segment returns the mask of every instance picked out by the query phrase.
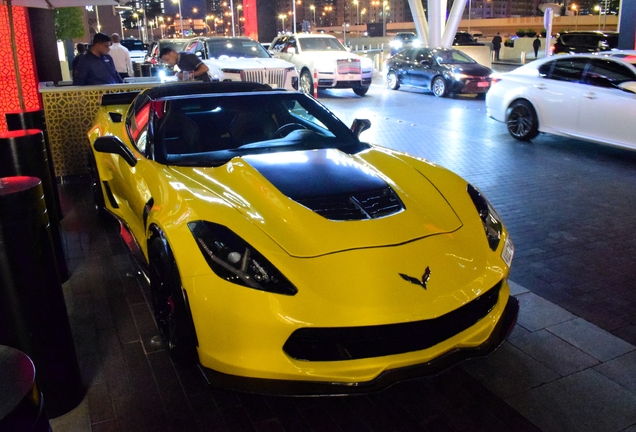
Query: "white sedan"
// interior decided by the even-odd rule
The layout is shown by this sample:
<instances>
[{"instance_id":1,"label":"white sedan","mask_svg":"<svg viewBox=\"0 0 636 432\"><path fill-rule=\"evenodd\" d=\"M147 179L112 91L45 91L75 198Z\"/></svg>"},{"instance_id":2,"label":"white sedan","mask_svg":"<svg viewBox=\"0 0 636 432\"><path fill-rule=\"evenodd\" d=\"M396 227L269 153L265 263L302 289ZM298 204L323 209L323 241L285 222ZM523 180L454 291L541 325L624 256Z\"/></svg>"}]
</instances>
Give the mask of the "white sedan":
<instances>
[{"instance_id":1,"label":"white sedan","mask_svg":"<svg viewBox=\"0 0 636 432\"><path fill-rule=\"evenodd\" d=\"M314 72L316 76L318 88L351 88L358 96L364 96L368 91L372 81L373 71L373 63L371 59L357 55L348 51L336 37L324 34L294 34L276 37L268 49L273 56L294 64L300 76L300 88L304 93L314 94Z\"/></svg>"},{"instance_id":2,"label":"white sedan","mask_svg":"<svg viewBox=\"0 0 636 432\"><path fill-rule=\"evenodd\" d=\"M510 72L494 76L492 86L486 96L487 114L494 119L506 123L509 132L514 138L524 141L532 139L540 132L548 133L622 147L636 148L636 123L633 118L636 111L636 59L576 54L555 56L534 61Z\"/></svg>"}]
</instances>

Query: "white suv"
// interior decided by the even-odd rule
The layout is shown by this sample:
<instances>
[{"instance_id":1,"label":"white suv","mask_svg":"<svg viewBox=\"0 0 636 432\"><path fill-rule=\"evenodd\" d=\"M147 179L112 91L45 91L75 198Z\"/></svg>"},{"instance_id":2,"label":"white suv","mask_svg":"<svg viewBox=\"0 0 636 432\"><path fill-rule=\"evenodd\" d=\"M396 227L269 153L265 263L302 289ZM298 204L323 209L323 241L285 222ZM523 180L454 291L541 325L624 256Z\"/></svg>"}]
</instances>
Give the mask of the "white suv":
<instances>
[{"instance_id":1,"label":"white suv","mask_svg":"<svg viewBox=\"0 0 636 432\"><path fill-rule=\"evenodd\" d=\"M300 76L300 87L303 92L313 94L313 76L315 70L319 88L352 88L357 95L364 96L367 92L372 81L373 71L373 60L349 52L338 39L331 35L321 34L294 34L275 38L270 47L270 51L274 57L291 62L295 65Z\"/></svg>"},{"instance_id":2,"label":"white suv","mask_svg":"<svg viewBox=\"0 0 636 432\"><path fill-rule=\"evenodd\" d=\"M208 38L195 38L189 41L183 50L198 55L209 68L209 74L212 81L247 81L267 84L274 88L283 88L289 90L298 90L298 74L293 64L280 59L272 58L268 52L256 41L247 37L210 37Z\"/></svg>"}]
</instances>

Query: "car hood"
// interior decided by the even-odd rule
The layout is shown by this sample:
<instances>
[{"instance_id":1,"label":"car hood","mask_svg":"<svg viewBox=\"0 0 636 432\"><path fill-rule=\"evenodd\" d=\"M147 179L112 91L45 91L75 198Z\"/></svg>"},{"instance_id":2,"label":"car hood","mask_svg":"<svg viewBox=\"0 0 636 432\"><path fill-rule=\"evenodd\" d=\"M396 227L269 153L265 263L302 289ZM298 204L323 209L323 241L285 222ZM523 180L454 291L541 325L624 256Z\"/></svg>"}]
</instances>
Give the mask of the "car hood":
<instances>
[{"instance_id":1,"label":"car hood","mask_svg":"<svg viewBox=\"0 0 636 432\"><path fill-rule=\"evenodd\" d=\"M243 214L292 256L313 257L345 250L396 245L433 235L453 232L461 227L461 222L446 200L427 178L398 155L376 149L368 150L357 155L349 155L334 149L321 149L246 156L234 159L222 167L212 168L171 167L175 174L190 178L182 184L191 184L196 190L195 195L201 198L190 204L197 218L215 221L215 209L209 203L220 199ZM403 208L380 217L358 220L336 220L322 216L310 208L316 200L337 207L344 201L358 200L350 196L389 187L399 198Z\"/></svg>"},{"instance_id":2,"label":"car hood","mask_svg":"<svg viewBox=\"0 0 636 432\"><path fill-rule=\"evenodd\" d=\"M354 59L362 61L363 57L358 56L344 51L307 51L300 54L296 54L304 57L311 58L315 61L322 61L329 60L333 61L343 59Z\"/></svg>"},{"instance_id":3,"label":"car hood","mask_svg":"<svg viewBox=\"0 0 636 432\"><path fill-rule=\"evenodd\" d=\"M462 73L467 75L485 77L490 76L493 72L492 70L482 65L476 63L474 64L469 63L460 65L452 64L441 65L450 71L454 73Z\"/></svg>"},{"instance_id":4,"label":"car hood","mask_svg":"<svg viewBox=\"0 0 636 432\"><path fill-rule=\"evenodd\" d=\"M284 68L293 67L293 65L286 61L275 58L240 58L223 56L218 59L208 59L203 61L210 69L214 68L218 69L223 68L229 68L245 70L279 69Z\"/></svg>"}]
</instances>

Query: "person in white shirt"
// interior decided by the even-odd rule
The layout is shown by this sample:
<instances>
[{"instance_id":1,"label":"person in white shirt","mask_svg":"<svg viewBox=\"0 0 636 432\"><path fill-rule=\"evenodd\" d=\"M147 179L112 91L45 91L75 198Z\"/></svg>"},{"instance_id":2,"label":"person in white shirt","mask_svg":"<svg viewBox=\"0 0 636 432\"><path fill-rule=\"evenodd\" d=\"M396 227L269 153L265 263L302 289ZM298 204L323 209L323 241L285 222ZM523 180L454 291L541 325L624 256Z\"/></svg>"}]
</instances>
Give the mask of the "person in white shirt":
<instances>
[{"instance_id":1,"label":"person in white shirt","mask_svg":"<svg viewBox=\"0 0 636 432\"><path fill-rule=\"evenodd\" d=\"M112 43L109 54L112 57L117 71L122 78L122 79L130 76L134 76L133 68L129 50L127 48L120 44L120 37L117 33L113 33L111 36Z\"/></svg>"}]
</instances>

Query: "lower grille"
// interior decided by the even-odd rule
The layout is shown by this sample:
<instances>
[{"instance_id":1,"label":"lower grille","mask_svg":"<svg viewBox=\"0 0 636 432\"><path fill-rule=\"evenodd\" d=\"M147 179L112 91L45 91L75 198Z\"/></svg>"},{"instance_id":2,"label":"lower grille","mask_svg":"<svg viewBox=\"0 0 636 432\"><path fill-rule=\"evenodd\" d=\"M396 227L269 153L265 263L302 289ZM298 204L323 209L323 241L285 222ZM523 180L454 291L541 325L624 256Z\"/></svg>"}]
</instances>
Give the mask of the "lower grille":
<instances>
[{"instance_id":1,"label":"lower grille","mask_svg":"<svg viewBox=\"0 0 636 432\"><path fill-rule=\"evenodd\" d=\"M426 349L446 340L467 329L483 319L496 305L502 283L501 281L491 289L476 299L445 315L433 319L414 322L363 327L323 328L302 328L293 332L283 347L284 352L294 359L309 361L338 361L368 358L399 354Z\"/></svg>"},{"instance_id":2,"label":"lower grille","mask_svg":"<svg viewBox=\"0 0 636 432\"><path fill-rule=\"evenodd\" d=\"M346 59L344 60L337 60L337 70L338 74L361 74L361 65L359 60L355 59Z\"/></svg>"},{"instance_id":3,"label":"lower grille","mask_svg":"<svg viewBox=\"0 0 636 432\"><path fill-rule=\"evenodd\" d=\"M268 84L279 88L283 88L285 83L285 71L282 69L273 69L271 70L247 70L241 72L241 77L242 81L257 82L257 83Z\"/></svg>"}]
</instances>

